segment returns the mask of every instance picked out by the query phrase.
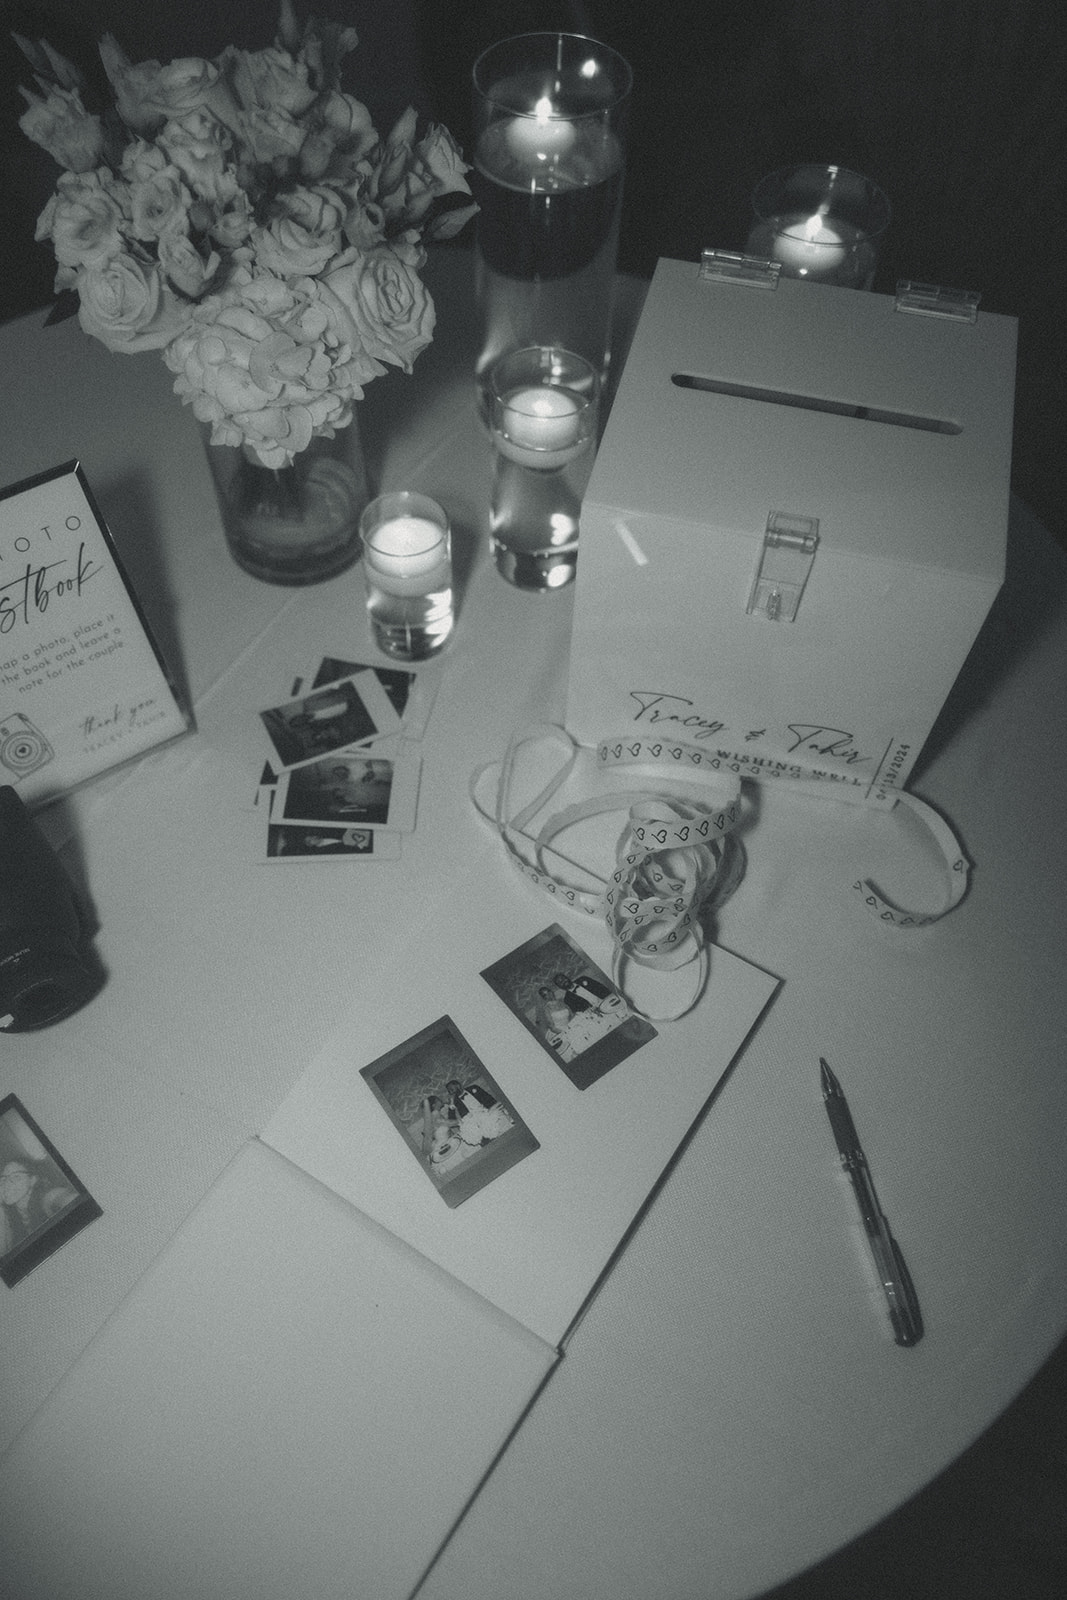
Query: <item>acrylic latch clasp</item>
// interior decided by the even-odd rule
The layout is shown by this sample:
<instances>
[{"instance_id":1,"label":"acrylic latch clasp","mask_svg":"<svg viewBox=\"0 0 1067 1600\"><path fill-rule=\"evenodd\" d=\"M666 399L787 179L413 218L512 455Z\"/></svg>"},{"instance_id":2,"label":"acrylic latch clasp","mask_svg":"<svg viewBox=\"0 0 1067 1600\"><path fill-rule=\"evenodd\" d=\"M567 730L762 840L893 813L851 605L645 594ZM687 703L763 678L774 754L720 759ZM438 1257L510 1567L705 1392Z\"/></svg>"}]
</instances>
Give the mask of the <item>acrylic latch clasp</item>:
<instances>
[{"instance_id":1,"label":"acrylic latch clasp","mask_svg":"<svg viewBox=\"0 0 1067 1600\"><path fill-rule=\"evenodd\" d=\"M781 271L781 262L747 254L715 249L703 249L701 259L700 278L705 281L736 284L743 286L774 291L777 287Z\"/></svg>"},{"instance_id":2,"label":"acrylic latch clasp","mask_svg":"<svg viewBox=\"0 0 1067 1600\"><path fill-rule=\"evenodd\" d=\"M896 311L972 323L976 322L981 295L978 291L961 290L903 279L898 281L895 304Z\"/></svg>"},{"instance_id":3,"label":"acrylic latch clasp","mask_svg":"<svg viewBox=\"0 0 1067 1600\"><path fill-rule=\"evenodd\" d=\"M747 607L748 614L759 614L772 622L793 621L810 574L819 542L819 522L817 518L773 511L768 518L758 567Z\"/></svg>"}]
</instances>

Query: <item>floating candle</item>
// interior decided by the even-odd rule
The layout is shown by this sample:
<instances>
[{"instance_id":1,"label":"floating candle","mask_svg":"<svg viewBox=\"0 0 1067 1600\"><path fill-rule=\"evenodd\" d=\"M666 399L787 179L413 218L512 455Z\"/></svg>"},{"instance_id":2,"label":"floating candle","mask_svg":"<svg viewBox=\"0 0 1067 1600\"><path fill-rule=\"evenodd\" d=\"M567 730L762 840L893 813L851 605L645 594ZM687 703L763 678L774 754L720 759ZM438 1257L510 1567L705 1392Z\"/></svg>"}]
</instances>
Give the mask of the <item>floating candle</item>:
<instances>
[{"instance_id":1,"label":"floating candle","mask_svg":"<svg viewBox=\"0 0 1067 1600\"><path fill-rule=\"evenodd\" d=\"M580 454L586 443L580 402L567 391L548 385L518 389L507 396L502 409L496 443L503 454L519 464L542 470L554 470L566 464Z\"/></svg>"},{"instance_id":2,"label":"floating candle","mask_svg":"<svg viewBox=\"0 0 1067 1600\"><path fill-rule=\"evenodd\" d=\"M510 121L505 132L505 140L511 154L528 164L535 165L557 158L569 151L578 136L572 122L555 114L550 100L544 96L534 104L533 116L517 116Z\"/></svg>"},{"instance_id":3,"label":"floating candle","mask_svg":"<svg viewBox=\"0 0 1067 1600\"><path fill-rule=\"evenodd\" d=\"M824 213L819 211L804 221L792 223L775 234L772 255L799 276L812 277L826 276L837 270L845 260L846 250L841 234L826 223Z\"/></svg>"},{"instance_id":4,"label":"floating candle","mask_svg":"<svg viewBox=\"0 0 1067 1600\"><path fill-rule=\"evenodd\" d=\"M429 519L411 515L400 515L381 524L364 540L365 558L382 588L396 594L422 594L449 583L449 558L447 534Z\"/></svg>"}]
</instances>

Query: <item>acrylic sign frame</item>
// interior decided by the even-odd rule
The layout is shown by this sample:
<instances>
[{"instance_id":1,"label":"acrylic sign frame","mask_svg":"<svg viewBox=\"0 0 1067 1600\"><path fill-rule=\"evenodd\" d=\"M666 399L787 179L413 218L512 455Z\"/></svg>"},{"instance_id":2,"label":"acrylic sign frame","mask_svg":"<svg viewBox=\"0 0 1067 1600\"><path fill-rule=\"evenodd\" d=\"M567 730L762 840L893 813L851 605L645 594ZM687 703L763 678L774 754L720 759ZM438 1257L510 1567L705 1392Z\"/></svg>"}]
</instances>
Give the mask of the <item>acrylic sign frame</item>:
<instances>
[{"instance_id":1,"label":"acrylic sign frame","mask_svg":"<svg viewBox=\"0 0 1067 1600\"><path fill-rule=\"evenodd\" d=\"M0 780L13 785L28 808L44 805L92 778L189 731L193 718L180 703L173 681L79 462L71 461L0 490Z\"/></svg>"}]
</instances>

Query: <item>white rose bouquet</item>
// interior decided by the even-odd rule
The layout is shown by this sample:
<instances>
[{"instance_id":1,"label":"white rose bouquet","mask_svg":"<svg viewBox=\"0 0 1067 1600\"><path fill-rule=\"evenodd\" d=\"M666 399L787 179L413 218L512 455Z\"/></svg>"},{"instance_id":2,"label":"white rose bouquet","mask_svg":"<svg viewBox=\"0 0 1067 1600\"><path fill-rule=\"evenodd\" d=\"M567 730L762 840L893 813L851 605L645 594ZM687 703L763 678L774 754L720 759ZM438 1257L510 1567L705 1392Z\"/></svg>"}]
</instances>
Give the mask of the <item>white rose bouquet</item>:
<instances>
[{"instance_id":1,"label":"white rose bouquet","mask_svg":"<svg viewBox=\"0 0 1067 1600\"><path fill-rule=\"evenodd\" d=\"M473 213L465 162L447 130L433 125L420 138L411 108L384 139L375 131L367 107L341 88L341 64L358 42L354 29L313 19L300 26L289 0L282 0L275 45L255 52L228 47L217 59L131 63L112 36L104 36L99 50L112 92L110 104L92 105L83 73L46 43L15 37L36 72L19 127L65 168L37 224L37 238L51 240L57 263L56 291L72 291L82 327L115 352L159 350L175 377L174 390L211 429L212 444L245 445L268 468L287 466L312 440L346 426L366 384L393 364L407 371L433 335L435 308L418 274L425 259L423 241L454 236Z\"/></svg>"}]
</instances>

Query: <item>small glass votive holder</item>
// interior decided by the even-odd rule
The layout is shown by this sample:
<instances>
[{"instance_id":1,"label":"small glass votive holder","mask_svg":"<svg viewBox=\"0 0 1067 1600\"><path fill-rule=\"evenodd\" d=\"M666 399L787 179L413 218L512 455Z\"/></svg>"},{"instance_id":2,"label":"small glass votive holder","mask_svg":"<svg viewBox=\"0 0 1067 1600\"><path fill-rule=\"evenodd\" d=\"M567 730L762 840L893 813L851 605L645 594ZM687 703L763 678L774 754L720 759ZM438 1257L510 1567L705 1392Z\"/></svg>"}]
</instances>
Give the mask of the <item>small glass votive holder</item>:
<instances>
[{"instance_id":1,"label":"small glass votive holder","mask_svg":"<svg viewBox=\"0 0 1067 1600\"><path fill-rule=\"evenodd\" d=\"M845 167L835 165L805 164L781 168L762 179L753 192L754 223L746 247L747 254L780 262L782 275L832 285L866 290L872 287L880 246L892 212L885 193L869 179Z\"/></svg>"},{"instance_id":2,"label":"small glass votive holder","mask_svg":"<svg viewBox=\"0 0 1067 1600\"><path fill-rule=\"evenodd\" d=\"M436 501L419 493L400 491L380 495L365 508L360 523L368 611L376 644L387 657L409 661L424 659L440 650L451 635L454 623L450 527L446 513Z\"/></svg>"},{"instance_id":3,"label":"small glass votive holder","mask_svg":"<svg viewBox=\"0 0 1067 1600\"><path fill-rule=\"evenodd\" d=\"M600 385L596 369L581 355L552 346L533 346L504 355L489 372L490 433L495 455L490 515L491 542L497 567L504 579L521 588L540 591L561 588L573 579L577 564L580 510L596 450Z\"/></svg>"}]
</instances>

